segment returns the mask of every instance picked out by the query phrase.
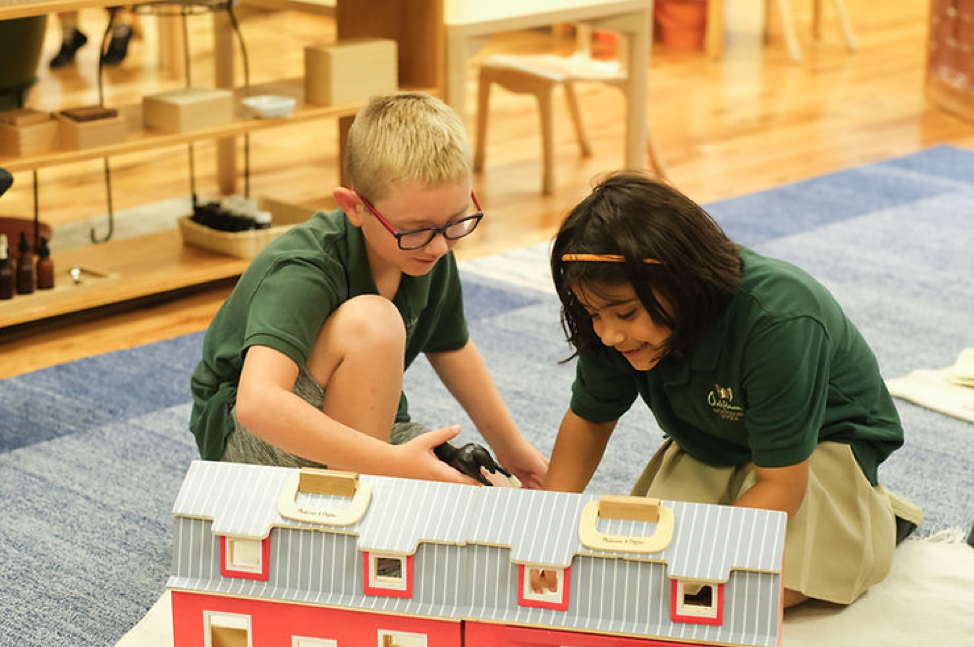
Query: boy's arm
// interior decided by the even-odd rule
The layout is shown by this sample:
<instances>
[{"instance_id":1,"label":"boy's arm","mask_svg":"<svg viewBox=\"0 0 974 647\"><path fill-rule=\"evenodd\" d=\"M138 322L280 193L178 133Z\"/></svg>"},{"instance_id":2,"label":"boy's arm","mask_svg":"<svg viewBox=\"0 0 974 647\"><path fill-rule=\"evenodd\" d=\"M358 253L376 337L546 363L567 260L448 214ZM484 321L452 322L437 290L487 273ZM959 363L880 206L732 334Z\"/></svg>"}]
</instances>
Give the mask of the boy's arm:
<instances>
[{"instance_id":1,"label":"boy's arm","mask_svg":"<svg viewBox=\"0 0 974 647\"><path fill-rule=\"evenodd\" d=\"M403 445L394 446L349 427L328 416L292 392L293 385L298 375L298 366L284 354L265 346L252 346L247 350L237 394L236 413L239 423L267 442L295 455L339 469L363 473L468 483L473 482L438 460L433 453L433 448L451 439L459 432L459 427L447 428L424 434Z\"/></svg>"},{"instance_id":2,"label":"boy's arm","mask_svg":"<svg viewBox=\"0 0 974 647\"><path fill-rule=\"evenodd\" d=\"M490 376L486 365L473 341L468 339L467 343L458 350L426 354L437 375L471 418L478 430L493 450L499 463L513 473L526 487L540 488L547 472L547 460L522 436Z\"/></svg>"},{"instance_id":3,"label":"boy's arm","mask_svg":"<svg viewBox=\"0 0 974 647\"><path fill-rule=\"evenodd\" d=\"M550 468L543 489L571 492L582 492L595 472L600 462L609 439L618 421L595 423L583 419L568 408L560 426L551 458Z\"/></svg>"}]
</instances>

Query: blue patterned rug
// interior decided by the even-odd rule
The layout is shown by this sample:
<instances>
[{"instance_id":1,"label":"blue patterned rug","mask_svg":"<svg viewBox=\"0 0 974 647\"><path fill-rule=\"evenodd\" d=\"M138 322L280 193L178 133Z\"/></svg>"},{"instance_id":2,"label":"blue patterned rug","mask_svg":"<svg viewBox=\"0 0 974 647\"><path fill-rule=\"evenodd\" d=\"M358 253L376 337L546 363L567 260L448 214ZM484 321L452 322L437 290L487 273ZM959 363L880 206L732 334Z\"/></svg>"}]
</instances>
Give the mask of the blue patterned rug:
<instances>
[{"instance_id":1,"label":"blue patterned rug","mask_svg":"<svg viewBox=\"0 0 974 647\"><path fill-rule=\"evenodd\" d=\"M0 494L3 502L0 547L3 594L0 598L0 643L3 647L112 645L141 618L162 592L169 568L171 504L195 448L187 429L189 410L188 377L199 356L202 334L193 335L81 360L0 381ZM974 344L974 152L940 146L912 155L816 178L707 206L733 238L762 252L795 262L815 274L834 292L875 349L886 378L899 377L914 369L951 365L961 349ZM569 353L558 324L558 307L545 274L545 245L464 264L465 290L471 330L524 434L548 453L567 402L573 368L556 364ZM880 478L888 486L922 505L927 515L921 535L953 527L969 529L974 512L974 428L969 424L898 400L908 444L881 467ZM649 415L640 409L621 421L590 490L625 493L662 437ZM415 418L433 427L462 422L472 440L471 426L422 361L407 374L407 387Z\"/></svg>"}]
</instances>

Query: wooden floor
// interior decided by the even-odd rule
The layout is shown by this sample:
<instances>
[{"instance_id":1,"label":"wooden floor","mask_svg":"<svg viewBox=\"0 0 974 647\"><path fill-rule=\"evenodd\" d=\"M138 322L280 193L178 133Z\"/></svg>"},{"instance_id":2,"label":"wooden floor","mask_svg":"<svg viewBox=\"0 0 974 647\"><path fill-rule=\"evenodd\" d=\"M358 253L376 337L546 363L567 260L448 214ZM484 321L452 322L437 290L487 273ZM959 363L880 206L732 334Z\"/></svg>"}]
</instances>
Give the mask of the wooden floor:
<instances>
[{"instance_id":1,"label":"wooden floor","mask_svg":"<svg viewBox=\"0 0 974 647\"><path fill-rule=\"evenodd\" d=\"M861 47L857 53L848 53L833 15L827 10L821 41L811 39L810 3L794 3L805 63L791 63L774 22L772 41L764 46L747 16L728 15L725 56L711 61L698 51L671 51L655 45L650 75L649 125L674 183L700 202L717 200L946 143L974 150L974 125L927 105L923 93L928 3L921 0L878 3L867 0L845 0ZM584 194L597 174L619 167L622 157L623 104L616 90L594 87L582 90L580 99L595 153L592 158L579 158L564 105L557 114L557 185L554 195L541 197L537 116L530 98L495 92L485 171L474 180L488 217L480 230L457 249L461 258L480 256L549 239L564 213ZM0 332L0 378L94 354L125 348L203 329L231 289L224 282L201 290L169 296L122 311L112 308ZM337 181L335 122L326 120L251 137L251 193L322 205ZM242 22L254 82L301 75L303 45L333 40L335 27L328 16L283 12L245 11ZM188 195L188 174L184 149L129 155L113 159L116 209ZM100 161L45 170L41 177L41 218L56 225L105 213ZM128 61L107 75L109 102L135 102L141 94L184 85L185 79L159 74L153 20L141 19L142 39L134 41ZM43 67L31 104L47 110L97 101L95 46L82 49L77 66L54 73ZM213 69L208 18L191 20L193 85L207 85ZM20 174L0 205L4 215L31 215L30 174ZM494 41L487 50L530 50L552 47L552 36L541 33L512 34ZM198 184L200 192L215 191L211 146L198 146ZM81 23L90 36L104 29L103 11L84 11ZM59 34L52 17L44 60L56 51ZM475 106L475 69L471 66L467 106ZM734 6L759 5L755 0L742 0Z\"/></svg>"}]
</instances>

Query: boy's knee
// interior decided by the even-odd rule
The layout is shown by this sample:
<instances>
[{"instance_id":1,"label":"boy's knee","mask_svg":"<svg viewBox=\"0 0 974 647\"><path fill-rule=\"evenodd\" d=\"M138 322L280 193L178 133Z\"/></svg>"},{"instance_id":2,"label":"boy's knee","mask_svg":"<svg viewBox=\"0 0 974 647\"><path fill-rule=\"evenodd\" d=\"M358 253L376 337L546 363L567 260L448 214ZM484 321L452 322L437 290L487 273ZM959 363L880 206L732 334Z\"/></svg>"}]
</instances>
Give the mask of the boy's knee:
<instances>
[{"instance_id":1,"label":"boy's knee","mask_svg":"<svg viewBox=\"0 0 974 647\"><path fill-rule=\"evenodd\" d=\"M327 319L307 361L307 368L312 377L320 384L327 385L339 366L359 365L363 362L378 362L384 364L394 360L402 362L405 350L406 334L401 315L391 302L377 295L361 295L344 302Z\"/></svg>"},{"instance_id":2,"label":"boy's knee","mask_svg":"<svg viewBox=\"0 0 974 647\"><path fill-rule=\"evenodd\" d=\"M406 333L401 315L393 303L378 295L361 295L344 302L328 320L334 327L331 342L336 342L348 349L363 348L378 351L382 349L389 349L401 352L405 347Z\"/></svg>"}]
</instances>

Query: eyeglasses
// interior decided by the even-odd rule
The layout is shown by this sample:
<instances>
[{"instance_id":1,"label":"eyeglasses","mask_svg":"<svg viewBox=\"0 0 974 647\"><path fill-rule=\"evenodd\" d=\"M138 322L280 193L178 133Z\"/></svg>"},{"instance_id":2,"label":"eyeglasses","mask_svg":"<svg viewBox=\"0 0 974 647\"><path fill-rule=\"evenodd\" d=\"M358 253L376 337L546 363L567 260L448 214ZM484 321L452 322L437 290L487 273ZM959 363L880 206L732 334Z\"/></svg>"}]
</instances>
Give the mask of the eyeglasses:
<instances>
[{"instance_id":1,"label":"eyeglasses","mask_svg":"<svg viewBox=\"0 0 974 647\"><path fill-rule=\"evenodd\" d=\"M474 231L484 216L482 209L473 191L470 196L477 210L475 214L437 226L397 230L387 221L365 197L355 192L366 207L377 219L397 240L399 248L403 250L415 250L426 246L434 239L437 234L442 234L447 240L456 240L469 235Z\"/></svg>"}]
</instances>

